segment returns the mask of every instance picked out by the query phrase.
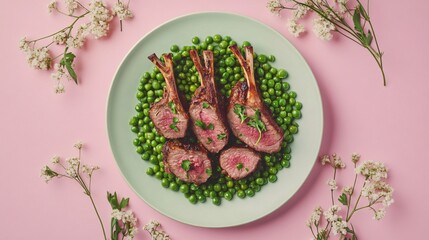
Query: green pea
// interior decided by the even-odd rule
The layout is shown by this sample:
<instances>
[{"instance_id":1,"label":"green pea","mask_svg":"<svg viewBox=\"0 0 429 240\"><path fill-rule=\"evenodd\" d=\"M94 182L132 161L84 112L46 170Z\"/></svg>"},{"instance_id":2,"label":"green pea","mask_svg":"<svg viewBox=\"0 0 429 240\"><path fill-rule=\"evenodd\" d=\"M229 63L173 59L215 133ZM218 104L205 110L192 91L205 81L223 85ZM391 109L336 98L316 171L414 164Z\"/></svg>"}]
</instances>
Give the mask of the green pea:
<instances>
[{"instance_id":1,"label":"green pea","mask_svg":"<svg viewBox=\"0 0 429 240\"><path fill-rule=\"evenodd\" d=\"M235 64L235 59L231 57L229 57L225 59L225 64L228 66L234 66Z\"/></svg>"},{"instance_id":2,"label":"green pea","mask_svg":"<svg viewBox=\"0 0 429 240\"><path fill-rule=\"evenodd\" d=\"M155 173L155 178L156 178L160 180L163 178L163 173L160 171L159 171Z\"/></svg>"},{"instance_id":3,"label":"green pea","mask_svg":"<svg viewBox=\"0 0 429 240\"><path fill-rule=\"evenodd\" d=\"M222 41L219 43L219 47L222 49L226 49L229 45L229 43L228 42L224 40L225 41Z\"/></svg>"},{"instance_id":4,"label":"green pea","mask_svg":"<svg viewBox=\"0 0 429 240\"><path fill-rule=\"evenodd\" d=\"M242 47L246 47L251 46L251 43L247 41L244 41L242 45Z\"/></svg>"},{"instance_id":5,"label":"green pea","mask_svg":"<svg viewBox=\"0 0 429 240\"><path fill-rule=\"evenodd\" d=\"M219 197L216 197L212 198L212 203L215 205L219 206L221 203L221 201Z\"/></svg>"},{"instance_id":6,"label":"green pea","mask_svg":"<svg viewBox=\"0 0 429 240\"><path fill-rule=\"evenodd\" d=\"M222 36L219 34L215 34L213 37L213 41L217 43L221 42L222 40Z\"/></svg>"},{"instance_id":7,"label":"green pea","mask_svg":"<svg viewBox=\"0 0 429 240\"><path fill-rule=\"evenodd\" d=\"M269 182L273 183L277 181L277 176L275 175L270 175L268 179Z\"/></svg>"},{"instance_id":8,"label":"green pea","mask_svg":"<svg viewBox=\"0 0 429 240\"><path fill-rule=\"evenodd\" d=\"M173 52L178 52L179 50L179 49L178 45L173 45L170 47L170 51Z\"/></svg>"},{"instance_id":9,"label":"green pea","mask_svg":"<svg viewBox=\"0 0 429 240\"><path fill-rule=\"evenodd\" d=\"M292 116L296 119L297 119L301 118L301 114L300 110L292 110Z\"/></svg>"},{"instance_id":10,"label":"green pea","mask_svg":"<svg viewBox=\"0 0 429 240\"><path fill-rule=\"evenodd\" d=\"M170 181L166 178L162 178L161 183L161 184L164 188L168 188L170 185Z\"/></svg>"},{"instance_id":11,"label":"green pea","mask_svg":"<svg viewBox=\"0 0 429 240\"><path fill-rule=\"evenodd\" d=\"M255 194L254 190L250 188L245 191L246 195L246 196L253 197Z\"/></svg>"},{"instance_id":12,"label":"green pea","mask_svg":"<svg viewBox=\"0 0 429 240\"><path fill-rule=\"evenodd\" d=\"M198 195L197 197L198 201L202 203L206 202L206 196L204 195Z\"/></svg>"},{"instance_id":13,"label":"green pea","mask_svg":"<svg viewBox=\"0 0 429 240\"><path fill-rule=\"evenodd\" d=\"M275 62L276 59L274 55L270 55L268 58L268 61L273 62Z\"/></svg>"},{"instance_id":14,"label":"green pea","mask_svg":"<svg viewBox=\"0 0 429 240\"><path fill-rule=\"evenodd\" d=\"M263 54L259 54L257 58L257 60L261 63L266 63L267 61L267 56Z\"/></svg>"},{"instance_id":15,"label":"green pea","mask_svg":"<svg viewBox=\"0 0 429 240\"><path fill-rule=\"evenodd\" d=\"M280 79L284 79L288 77L288 72L286 70L282 69L281 69L277 72L276 77L278 77Z\"/></svg>"},{"instance_id":16,"label":"green pea","mask_svg":"<svg viewBox=\"0 0 429 240\"><path fill-rule=\"evenodd\" d=\"M246 195L245 191L241 190L239 190L237 191L237 195L239 198L243 198L242 199L246 197Z\"/></svg>"},{"instance_id":17,"label":"green pea","mask_svg":"<svg viewBox=\"0 0 429 240\"><path fill-rule=\"evenodd\" d=\"M154 168L151 167L147 168L146 173L147 175L152 176L155 174L153 169Z\"/></svg>"},{"instance_id":18,"label":"green pea","mask_svg":"<svg viewBox=\"0 0 429 240\"><path fill-rule=\"evenodd\" d=\"M229 201L232 200L233 196L233 194L232 193L228 191L229 192L225 192L223 197L227 200Z\"/></svg>"},{"instance_id":19,"label":"green pea","mask_svg":"<svg viewBox=\"0 0 429 240\"><path fill-rule=\"evenodd\" d=\"M289 132L292 134L296 134L298 131L298 127L297 127L293 125L292 125L290 126L289 127Z\"/></svg>"},{"instance_id":20,"label":"green pea","mask_svg":"<svg viewBox=\"0 0 429 240\"><path fill-rule=\"evenodd\" d=\"M192 43L195 44L199 44L200 43L200 39L199 38L195 36L195 37L192 38Z\"/></svg>"},{"instance_id":21,"label":"green pea","mask_svg":"<svg viewBox=\"0 0 429 240\"><path fill-rule=\"evenodd\" d=\"M213 43L213 37L209 36L207 36L205 40L206 43L209 44Z\"/></svg>"},{"instance_id":22,"label":"green pea","mask_svg":"<svg viewBox=\"0 0 429 240\"><path fill-rule=\"evenodd\" d=\"M185 193L185 194L189 192L189 188L188 185L184 184L182 185L181 185L179 190L181 191L179 192Z\"/></svg>"},{"instance_id":23,"label":"green pea","mask_svg":"<svg viewBox=\"0 0 429 240\"><path fill-rule=\"evenodd\" d=\"M197 203L197 199L196 195L192 194L193 195L190 195L188 199L190 203L195 204Z\"/></svg>"},{"instance_id":24,"label":"green pea","mask_svg":"<svg viewBox=\"0 0 429 240\"><path fill-rule=\"evenodd\" d=\"M301 104L303 103L296 101L298 102L295 102L294 106L297 110L301 110L303 105Z\"/></svg>"},{"instance_id":25,"label":"green pea","mask_svg":"<svg viewBox=\"0 0 429 240\"><path fill-rule=\"evenodd\" d=\"M256 179L256 183L261 186L264 185L264 181L263 178L260 177Z\"/></svg>"}]
</instances>

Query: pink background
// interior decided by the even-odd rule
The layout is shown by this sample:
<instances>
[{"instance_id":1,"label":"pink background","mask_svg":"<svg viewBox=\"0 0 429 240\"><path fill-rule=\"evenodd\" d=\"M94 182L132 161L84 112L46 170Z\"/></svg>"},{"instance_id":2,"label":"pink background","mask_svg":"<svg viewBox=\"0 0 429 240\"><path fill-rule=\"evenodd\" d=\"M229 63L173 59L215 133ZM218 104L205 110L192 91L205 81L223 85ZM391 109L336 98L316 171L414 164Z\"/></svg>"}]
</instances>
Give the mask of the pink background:
<instances>
[{"instance_id":1,"label":"pink background","mask_svg":"<svg viewBox=\"0 0 429 240\"><path fill-rule=\"evenodd\" d=\"M66 83L66 93L62 95L53 94L53 82L48 73L30 69L18 47L18 40L24 36L35 38L54 31L66 23L63 17L47 14L48 1L5 1L0 19L2 63L1 68L0 106L2 110L0 129L0 148L2 165L0 172L1 205L4 213L1 219L1 239L101 239L101 231L89 202L77 185L61 178L47 184L39 177L40 169L54 154L66 157L75 156L73 145L78 139L85 143L83 158L84 162L101 166L101 170L94 176L93 193L105 224L109 224L110 208L105 198L106 191L115 191L131 198L131 207L138 217L142 226L151 219L157 219L174 239L310 239L311 234L304 224L315 205L329 206L329 198L326 182L332 172L317 164L303 187L293 199L274 213L260 220L243 226L223 229L209 229L190 226L174 221L150 208L129 188L116 165L110 149L106 129L106 102L113 75L124 56L141 37L159 25L173 18L198 11L225 11L254 18L272 27L288 38L302 54L314 72L324 101L325 130L320 154L337 152L347 162L352 152L360 152L363 158L385 162L390 170L390 183L395 189L395 203L390 207L384 220L377 223L368 212L357 215L354 224L360 239L422 239L426 235L425 224L429 209L427 205L428 179L429 92L428 55L429 29L426 25L429 1L413 0L397 4L385 0L371 1L371 14L385 57L385 67L389 86L383 87L378 69L369 54L350 41L337 37L331 42L320 41L310 32L298 40L288 33L285 24L286 16L276 17L265 8L266 1L234 0L196 0L163 2L152 0L130 2L136 18L124 24L124 32L119 32L117 21L112 24L110 37L88 41L84 49L77 52L79 59L77 63L81 84L76 87L72 82ZM339 183L350 183L352 169L348 168L339 177ZM140 231L137 239L150 239L146 232Z\"/></svg>"}]
</instances>

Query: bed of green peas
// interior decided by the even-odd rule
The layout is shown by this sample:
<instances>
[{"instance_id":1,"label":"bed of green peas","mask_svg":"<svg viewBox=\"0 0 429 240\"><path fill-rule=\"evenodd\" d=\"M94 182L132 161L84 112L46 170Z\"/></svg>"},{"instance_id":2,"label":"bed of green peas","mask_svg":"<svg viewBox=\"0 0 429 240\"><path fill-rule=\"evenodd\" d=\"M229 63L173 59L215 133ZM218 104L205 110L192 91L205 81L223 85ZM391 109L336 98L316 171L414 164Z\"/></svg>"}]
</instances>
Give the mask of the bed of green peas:
<instances>
[{"instance_id":1,"label":"bed of green peas","mask_svg":"<svg viewBox=\"0 0 429 240\"><path fill-rule=\"evenodd\" d=\"M159 70L155 67L151 70L142 74L136 95L138 102L135 107L136 114L130 120L131 131L136 134L133 144L142 160L150 162L151 166L146 169L146 174L159 179L162 187L181 193L193 204L211 202L216 205L220 205L223 200L230 201L236 198L244 199L255 196L266 184L275 183L278 179L277 174L284 168L289 168L291 164L291 144L294 140L294 134L298 134L299 126L296 120L302 117L301 110L303 106L297 99L297 93L291 90L287 81L288 75L287 70L274 67L275 56L254 52L254 58L255 78L260 89L264 103L269 107L277 123L284 131L284 139L280 152L270 155L265 153L257 170L244 179L234 180L222 173L217 161L213 161L212 175L208 182L199 185L183 182L172 174L165 173L164 169L162 149L166 139L158 134L149 116L150 105L161 99L165 85L164 79ZM203 37L196 36L189 40L191 45L180 47L176 44L171 44L170 51L173 55L174 70L177 86L186 101L190 101L195 91L200 85L199 76L189 54L189 50L194 49L199 51L210 50L214 51L215 80L222 95L227 99L237 81L243 81L244 77L241 67L228 47L238 43L244 55L244 47L252 44L245 40L241 45L228 36L215 35ZM197 142L196 138L190 133L187 137L192 142ZM232 137L231 141L240 142Z\"/></svg>"}]
</instances>

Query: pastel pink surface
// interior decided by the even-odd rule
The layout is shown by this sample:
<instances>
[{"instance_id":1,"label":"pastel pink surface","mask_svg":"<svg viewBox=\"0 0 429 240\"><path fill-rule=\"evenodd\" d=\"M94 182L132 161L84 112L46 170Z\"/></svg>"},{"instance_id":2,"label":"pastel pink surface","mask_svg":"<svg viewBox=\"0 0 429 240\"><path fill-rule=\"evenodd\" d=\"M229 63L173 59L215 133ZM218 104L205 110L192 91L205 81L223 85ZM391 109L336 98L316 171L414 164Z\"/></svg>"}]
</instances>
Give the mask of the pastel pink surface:
<instances>
[{"instance_id":1,"label":"pastel pink surface","mask_svg":"<svg viewBox=\"0 0 429 240\"><path fill-rule=\"evenodd\" d=\"M146 33L172 18L199 11L225 11L254 18L274 28L291 41L308 62L318 82L324 103L325 129L320 154L337 152L346 162L352 152L360 152L363 158L385 162L390 170L390 183L395 189L395 203L389 208L385 219L380 222L374 221L369 213L356 216L355 225L361 239L420 239L425 234L424 225L426 216L429 212L425 199L429 196L426 173L429 166L426 155L429 117L429 76L427 72L429 32L424 10L429 7L429 2L414 0L400 5L384 0L371 2L371 14L385 57L385 65L388 81L387 87L383 87L379 71L369 54L353 43L338 37L329 42L320 41L310 31L301 38L293 38L287 31L285 24L287 16L275 17L265 9L266 1L227 0L171 1L166 5L154 0L130 2L136 18L124 24L124 31L120 33L118 23L113 23L109 37L98 40L90 39L84 49L77 52L79 58L77 65L82 80L79 86L67 82L65 94L57 95L52 90L53 82L47 73L30 69L18 47L18 40L24 36L34 38L49 33L65 24L64 17L47 14L46 3L27 1L8 1L0 18L2 60L1 69L3 84L0 90L0 106L2 110L0 129L0 149L2 156L0 203L7 215L1 219L2 235L9 239L101 239L101 230L89 202L77 185L65 179L59 179L46 184L39 176L39 169L55 155L67 157L76 155L72 146L78 139L86 143L82 158L89 164L100 165L101 169L94 178L93 194L105 223L109 222L110 208L105 199L106 191L115 191L131 198L131 207L138 217L142 226L151 219L157 219L174 239L310 239L311 235L304 223L316 205L329 206L329 198L326 182L332 173L317 163L303 187L289 202L274 213L260 220L243 226L220 229L197 228L174 221L150 208L130 189L117 167L109 146L106 130L106 103L111 82L116 69L127 52ZM352 168L347 168L339 177L339 183L351 183ZM148 234L141 230L137 239L149 239Z\"/></svg>"}]
</instances>

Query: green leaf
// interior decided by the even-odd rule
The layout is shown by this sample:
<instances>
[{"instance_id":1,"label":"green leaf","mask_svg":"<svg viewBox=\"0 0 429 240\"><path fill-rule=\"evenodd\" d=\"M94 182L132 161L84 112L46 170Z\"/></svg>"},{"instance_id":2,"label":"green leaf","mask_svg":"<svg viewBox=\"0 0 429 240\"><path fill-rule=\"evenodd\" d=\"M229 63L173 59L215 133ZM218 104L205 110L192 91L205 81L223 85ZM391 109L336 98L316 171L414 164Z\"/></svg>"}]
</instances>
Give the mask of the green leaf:
<instances>
[{"instance_id":1,"label":"green leaf","mask_svg":"<svg viewBox=\"0 0 429 240\"><path fill-rule=\"evenodd\" d=\"M348 201L347 196L344 192L343 194L339 196L338 201L344 205L348 205Z\"/></svg>"},{"instance_id":2,"label":"green leaf","mask_svg":"<svg viewBox=\"0 0 429 240\"><path fill-rule=\"evenodd\" d=\"M255 144L258 144L262 136L262 132L266 131L266 127L262 120L261 121L260 114L260 109L256 110L254 115L250 117L250 119L247 123L248 126L252 127L257 129L259 133L259 137Z\"/></svg>"},{"instance_id":3,"label":"green leaf","mask_svg":"<svg viewBox=\"0 0 429 240\"><path fill-rule=\"evenodd\" d=\"M236 115L240 118L242 124L247 118L247 117L245 113L245 109L244 106L243 106L239 104L235 104L234 106L234 110L233 110Z\"/></svg>"},{"instance_id":4,"label":"green leaf","mask_svg":"<svg viewBox=\"0 0 429 240\"><path fill-rule=\"evenodd\" d=\"M124 198L126 199L123 198L120 203L119 205L120 209L120 210L126 207L127 205L128 207L129 199L130 198Z\"/></svg>"},{"instance_id":5,"label":"green leaf","mask_svg":"<svg viewBox=\"0 0 429 240\"><path fill-rule=\"evenodd\" d=\"M77 77L77 75L75 71L74 70L72 65L74 60L76 56L71 52L66 52L63 57L60 61L60 66L65 66L70 76L75 82L77 84L78 84Z\"/></svg>"},{"instance_id":6,"label":"green leaf","mask_svg":"<svg viewBox=\"0 0 429 240\"><path fill-rule=\"evenodd\" d=\"M179 130L175 123L173 123L169 125L170 129L173 129L175 132L179 132Z\"/></svg>"},{"instance_id":7,"label":"green leaf","mask_svg":"<svg viewBox=\"0 0 429 240\"><path fill-rule=\"evenodd\" d=\"M222 134L218 134L217 137L218 140L222 140L226 138L226 134L224 133L220 133Z\"/></svg>"},{"instance_id":8,"label":"green leaf","mask_svg":"<svg viewBox=\"0 0 429 240\"><path fill-rule=\"evenodd\" d=\"M364 34L363 31L363 29L361 23L361 15L358 7L356 8L355 8L353 16L353 21L355 30L359 32L360 33Z\"/></svg>"},{"instance_id":9,"label":"green leaf","mask_svg":"<svg viewBox=\"0 0 429 240\"><path fill-rule=\"evenodd\" d=\"M368 35L367 33L366 41L368 46L371 45L373 38L372 34L370 30L368 30Z\"/></svg>"},{"instance_id":10,"label":"green leaf","mask_svg":"<svg viewBox=\"0 0 429 240\"><path fill-rule=\"evenodd\" d=\"M359 7L359 10L363 18L367 21L371 20L369 18L369 17L368 13L367 13L362 4L359 4L358 9Z\"/></svg>"},{"instance_id":11,"label":"green leaf","mask_svg":"<svg viewBox=\"0 0 429 240\"><path fill-rule=\"evenodd\" d=\"M183 160L181 164L182 169L186 172L188 172L190 169L191 165L191 161L187 159L185 160Z\"/></svg>"},{"instance_id":12,"label":"green leaf","mask_svg":"<svg viewBox=\"0 0 429 240\"><path fill-rule=\"evenodd\" d=\"M176 104L175 103L171 101L171 102L168 103L168 105L173 114L177 114Z\"/></svg>"},{"instance_id":13,"label":"green leaf","mask_svg":"<svg viewBox=\"0 0 429 240\"><path fill-rule=\"evenodd\" d=\"M214 130L214 126L211 122L207 127L207 129L212 130Z\"/></svg>"},{"instance_id":14,"label":"green leaf","mask_svg":"<svg viewBox=\"0 0 429 240\"><path fill-rule=\"evenodd\" d=\"M207 102L203 102L202 105L203 108L205 109L209 108L209 104Z\"/></svg>"},{"instance_id":15,"label":"green leaf","mask_svg":"<svg viewBox=\"0 0 429 240\"><path fill-rule=\"evenodd\" d=\"M239 171L243 168L243 164L242 163L238 163L236 166L237 170L239 170Z\"/></svg>"},{"instance_id":16,"label":"green leaf","mask_svg":"<svg viewBox=\"0 0 429 240\"><path fill-rule=\"evenodd\" d=\"M208 136L207 143L208 144L209 144L213 142L213 139L209 137Z\"/></svg>"},{"instance_id":17,"label":"green leaf","mask_svg":"<svg viewBox=\"0 0 429 240\"><path fill-rule=\"evenodd\" d=\"M114 209L118 209L119 207L119 203L118 201L116 191L114 194L110 194L112 193L107 192L107 197L110 204L113 210Z\"/></svg>"},{"instance_id":18,"label":"green leaf","mask_svg":"<svg viewBox=\"0 0 429 240\"><path fill-rule=\"evenodd\" d=\"M208 176L211 176L212 174L212 170L208 168L207 167L206 171L205 171Z\"/></svg>"}]
</instances>

